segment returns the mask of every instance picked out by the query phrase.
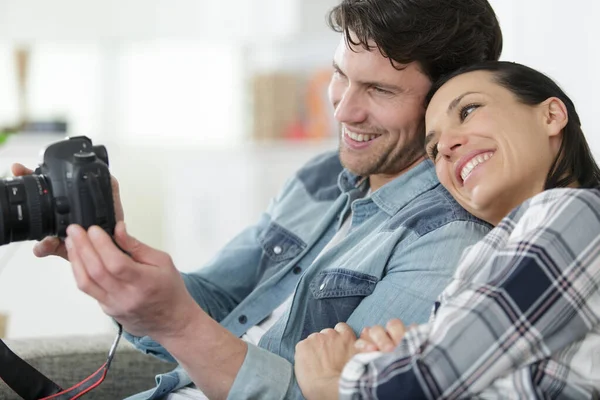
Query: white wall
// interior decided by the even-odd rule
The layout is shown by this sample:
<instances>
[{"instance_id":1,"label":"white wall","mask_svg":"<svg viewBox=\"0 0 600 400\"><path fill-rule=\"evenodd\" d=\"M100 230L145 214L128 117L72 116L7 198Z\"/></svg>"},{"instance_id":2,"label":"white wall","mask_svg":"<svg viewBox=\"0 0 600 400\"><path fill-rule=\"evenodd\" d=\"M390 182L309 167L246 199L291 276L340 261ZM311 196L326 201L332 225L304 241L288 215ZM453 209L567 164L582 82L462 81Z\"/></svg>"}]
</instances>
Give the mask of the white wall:
<instances>
[{"instance_id":1,"label":"white wall","mask_svg":"<svg viewBox=\"0 0 600 400\"><path fill-rule=\"evenodd\" d=\"M558 82L574 102L582 122L583 129L595 155L600 161L600 120L597 115L600 107L600 48L598 44L600 40L600 2L592 0L489 0L497 13L504 33L505 43L502 59L522 63L542 71Z\"/></svg>"}]
</instances>

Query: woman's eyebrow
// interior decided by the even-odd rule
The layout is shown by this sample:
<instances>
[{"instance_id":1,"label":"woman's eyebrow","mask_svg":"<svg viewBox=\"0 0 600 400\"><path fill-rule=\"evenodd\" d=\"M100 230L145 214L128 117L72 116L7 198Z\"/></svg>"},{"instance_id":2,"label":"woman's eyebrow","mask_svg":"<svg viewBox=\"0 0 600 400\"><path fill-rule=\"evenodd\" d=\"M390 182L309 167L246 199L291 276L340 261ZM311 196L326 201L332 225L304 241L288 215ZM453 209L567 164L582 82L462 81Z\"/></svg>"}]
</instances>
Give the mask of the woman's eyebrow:
<instances>
[{"instance_id":1,"label":"woman's eyebrow","mask_svg":"<svg viewBox=\"0 0 600 400\"><path fill-rule=\"evenodd\" d=\"M450 103L447 110L447 114L450 114L458 105L463 98L468 95L473 94L477 94L481 92L475 92L469 91L471 92L466 92L458 96L451 102Z\"/></svg>"}]
</instances>

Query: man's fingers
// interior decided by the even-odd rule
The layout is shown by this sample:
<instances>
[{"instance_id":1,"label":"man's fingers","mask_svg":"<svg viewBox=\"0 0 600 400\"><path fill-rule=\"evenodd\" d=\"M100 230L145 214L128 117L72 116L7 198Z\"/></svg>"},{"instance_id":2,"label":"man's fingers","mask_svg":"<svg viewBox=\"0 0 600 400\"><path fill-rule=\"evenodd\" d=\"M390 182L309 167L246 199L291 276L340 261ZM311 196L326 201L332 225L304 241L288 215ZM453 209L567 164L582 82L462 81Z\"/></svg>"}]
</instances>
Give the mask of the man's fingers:
<instances>
[{"instance_id":1,"label":"man's fingers","mask_svg":"<svg viewBox=\"0 0 600 400\"><path fill-rule=\"evenodd\" d=\"M20 176L29 175L33 173L34 171L30 169L19 163L13 163L11 167L11 171L14 176Z\"/></svg>"},{"instance_id":2,"label":"man's fingers","mask_svg":"<svg viewBox=\"0 0 600 400\"><path fill-rule=\"evenodd\" d=\"M102 263L108 272L116 278L125 282L132 282L136 280L140 277L141 271L138 265L129 257L122 252L113 242L111 237L101 228L97 226L91 226L88 231L88 236L92 244Z\"/></svg>"},{"instance_id":3,"label":"man's fingers","mask_svg":"<svg viewBox=\"0 0 600 400\"><path fill-rule=\"evenodd\" d=\"M346 338L354 340L356 339L356 335L355 335L353 330L348 324L341 322L334 327L335 332L336 331Z\"/></svg>"},{"instance_id":4,"label":"man's fingers","mask_svg":"<svg viewBox=\"0 0 600 400\"><path fill-rule=\"evenodd\" d=\"M119 184L116 178L111 175L111 185L113 197L115 216L117 222L124 221L124 213L120 196L120 191Z\"/></svg>"},{"instance_id":5,"label":"man's fingers","mask_svg":"<svg viewBox=\"0 0 600 400\"><path fill-rule=\"evenodd\" d=\"M337 333L334 329L330 328L325 328L320 331L320 334L325 335L337 335Z\"/></svg>"},{"instance_id":6,"label":"man's fingers","mask_svg":"<svg viewBox=\"0 0 600 400\"><path fill-rule=\"evenodd\" d=\"M87 232L79 225L72 224L67 229L67 235L66 243L69 248L70 253L74 247L81 263L81 267L84 268L88 276L100 287L109 293L124 289L120 283L106 268L96 250L88 237Z\"/></svg>"},{"instance_id":7,"label":"man's fingers","mask_svg":"<svg viewBox=\"0 0 600 400\"><path fill-rule=\"evenodd\" d=\"M95 283L88 274L81 259L78 254L76 249L72 246L68 246L68 257L71 264L77 287L83 292L89 295L101 303L106 301L107 293ZM71 242L69 238L67 242Z\"/></svg>"},{"instance_id":8,"label":"man's fingers","mask_svg":"<svg viewBox=\"0 0 600 400\"><path fill-rule=\"evenodd\" d=\"M68 260L68 255L65 247L63 242L57 237L46 237L41 241L35 244L33 250L35 257L46 257L52 255L56 255Z\"/></svg>"},{"instance_id":9,"label":"man's fingers","mask_svg":"<svg viewBox=\"0 0 600 400\"><path fill-rule=\"evenodd\" d=\"M392 319L386 324L386 328L389 334L393 341L395 346L399 344L403 339L406 332L406 328L404 324L398 319Z\"/></svg>"},{"instance_id":10,"label":"man's fingers","mask_svg":"<svg viewBox=\"0 0 600 400\"><path fill-rule=\"evenodd\" d=\"M168 254L153 248L144 244L135 238L129 235L126 230L125 224L121 221L116 224L114 236L115 240L120 247L129 253L133 260L143 264L161 266L174 266L171 258Z\"/></svg>"}]
</instances>

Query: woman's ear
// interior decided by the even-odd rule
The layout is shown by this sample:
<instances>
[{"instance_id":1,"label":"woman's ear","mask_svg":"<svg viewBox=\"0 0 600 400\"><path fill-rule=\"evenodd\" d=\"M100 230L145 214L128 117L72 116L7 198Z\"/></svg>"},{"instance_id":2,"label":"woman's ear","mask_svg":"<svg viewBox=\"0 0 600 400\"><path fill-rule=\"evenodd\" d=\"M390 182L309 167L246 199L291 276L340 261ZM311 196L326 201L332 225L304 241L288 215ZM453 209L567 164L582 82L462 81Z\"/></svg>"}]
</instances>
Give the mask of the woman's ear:
<instances>
[{"instance_id":1,"label":"woman's ear","mask_svg":"<svg viewBox=\"0 0 600 400\"><path fill-rule=\"evenodd\" d=\"M542 108L545 126L549 137L558 136L562 131L568 122L568 113L565 105L563 101L555 97L550 97L541 104Z\"/></svg>"}]
</instances>

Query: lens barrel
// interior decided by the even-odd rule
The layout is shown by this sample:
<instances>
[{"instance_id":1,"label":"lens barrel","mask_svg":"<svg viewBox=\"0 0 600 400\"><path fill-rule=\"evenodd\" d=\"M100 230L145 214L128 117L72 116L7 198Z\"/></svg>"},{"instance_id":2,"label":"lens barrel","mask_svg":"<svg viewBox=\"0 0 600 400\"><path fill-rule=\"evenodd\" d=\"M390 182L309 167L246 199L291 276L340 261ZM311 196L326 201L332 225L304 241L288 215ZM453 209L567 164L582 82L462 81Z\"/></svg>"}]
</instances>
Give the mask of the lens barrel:
<instances>
[{"instance_id":1,"label":"lens barrel","mask_svg":"<svg viewBox=\"0 0 600 400\"><path fill-rule=\"evenodd\" d=\"M21 177L7 178L0 180L0 245L27 240L40 240L45 237L54 234L55 226L55 214L53 209L51 188L47 179L42 175L33 174Z\"/></svg>"}]
</instances>

